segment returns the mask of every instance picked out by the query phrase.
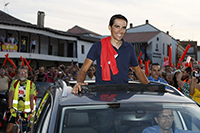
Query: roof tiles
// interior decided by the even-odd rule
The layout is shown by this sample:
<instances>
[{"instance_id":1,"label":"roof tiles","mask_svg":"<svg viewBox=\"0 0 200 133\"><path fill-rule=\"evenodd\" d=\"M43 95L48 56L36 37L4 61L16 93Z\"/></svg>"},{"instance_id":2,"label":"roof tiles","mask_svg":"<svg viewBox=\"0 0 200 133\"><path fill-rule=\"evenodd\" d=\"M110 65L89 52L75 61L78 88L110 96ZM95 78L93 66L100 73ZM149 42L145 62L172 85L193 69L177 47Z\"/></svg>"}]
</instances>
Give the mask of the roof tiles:
<instances>
[{"instance_id":1,"label":"roof tiles","mask_svg":"<svg viewBox=\"0 0 200 133\"><path fill-rule=\"evenodd\" d=\"M142 43L147 42L154 37L160 33L160 31L156 31L154 32L147 32L133 33L126 33L124 37L124 39L126 42L135 43Z\"/></svg>"}]
</instances>

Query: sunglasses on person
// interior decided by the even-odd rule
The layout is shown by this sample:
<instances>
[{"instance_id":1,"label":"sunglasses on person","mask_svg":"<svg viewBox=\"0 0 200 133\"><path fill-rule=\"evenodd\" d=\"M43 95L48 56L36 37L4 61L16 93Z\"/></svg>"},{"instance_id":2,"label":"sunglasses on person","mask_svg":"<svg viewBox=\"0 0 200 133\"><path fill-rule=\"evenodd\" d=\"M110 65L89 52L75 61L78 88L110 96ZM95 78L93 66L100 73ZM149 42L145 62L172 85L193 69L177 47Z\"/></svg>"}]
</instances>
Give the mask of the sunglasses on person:
<instances>
[{"instance_id":1,"label":"sunglasses on person","mask_svg":"<svg viewBox=\"0 0 200 133\"><path fill-rule=\"evenodd\" d=\"M19 74L26 74L28 72L19 72Z\"/></svg>"}]
</instances>

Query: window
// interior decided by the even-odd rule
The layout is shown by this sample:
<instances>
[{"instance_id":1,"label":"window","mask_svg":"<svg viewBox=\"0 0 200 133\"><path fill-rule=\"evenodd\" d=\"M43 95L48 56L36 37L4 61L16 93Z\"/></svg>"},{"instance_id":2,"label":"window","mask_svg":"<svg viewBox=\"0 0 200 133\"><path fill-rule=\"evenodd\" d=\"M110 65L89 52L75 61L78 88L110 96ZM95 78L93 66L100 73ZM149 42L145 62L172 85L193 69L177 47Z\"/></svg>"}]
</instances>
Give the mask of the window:
<instances>
[{"instance_id":1,"label":"window","mask_svg":"<svg viewBox=\"0 0 200 133\"><path fill-rule=\"evenodd\" d=\"M163 42L163 56L165 53L165 44Z\"/></svg>"},{"instance_id":2,"label":"window","mask_svg":"<svg viewBox=\"0 0 200 133\"><path fill-rule=\"evenodd\" d=\"M81 53L84 54L85 53L84 50L84 45L81 45Z\"/></svg>"},{"instance_id":3,"label":"window","mask_svg":"<svg viewBox=\"0 0 200 133\"><path fill-rule=\"evenodd\" d=\"M73 49L74 45L74 42L68 42L67 47L67 57L73 57L73 53L74 47Z\"/></svg>"},{"instance_id":4,"label":"window","mask_svg":"<svg viewBox=\"0 0 200 133\"><path fill-rule=\"evenodd\" d=\"M169 56L169 46L171 45L167 45L167 56Z\"/></svg>"},{"instance_id":5,"label":"window","mask_svg":"<svg viewBox=\"0 0 200 133\"><path fill-rule=\"evenodd\" d=\"M58 46L58 56L64 57L64 43L59 43Z\"/></svg>"},{"instance_id":6,"label":"window","mask_svg":"<svg viewBox=\"0 0 200 133\"><path fill-rule=\"evenodd\" d=\"M168 119L174 129L178 130L181 132L187 132L182 130L188 130L188 132L199 132L200 128L199 121L200 123L200 117L198 114L199 108L194 104L160 103L153 103L149 102L141 104L135 103L122 103L124 104L116 103L109 104L94 105L63 107L61 113L59 132L60 133L71 132L69 133L84 131L96 133L102 131L114 131L114 125L120 127L117 127L119 133L125 132L129 132L140 133L146 128L153 126L158 125L154 119L154 117L161 119ZM164 110L172 115L161 115ZM123 126L119 126L122 122Z\"/></svg>"},{"instance_id":7,"label":"window","mask_svg":"<svg viewBox=\"0 0 200 133\"><path fill-rule=\"evenodd\" d=\"M159 41L159 38L157 36L157 41Z\"/></svg>"},{"instance_id":8,"label":"window","mask_svg":"<svg viewBox=\"0 0 200 133\"><path fill-rule=\"evenodd\" d=\"M156 48L155 51L159 51L158 46L158 44L156 44Z\"/></svg>"},{"instance_id":9,"label":"window","mask_svg":"<svg viewBox=\"0 0 200 133\"><path fill-rule=\"evenodd\" d=\"M194 53L194 47L190 47L188 51L188 53Z\"/></svg>"}]
</instances>

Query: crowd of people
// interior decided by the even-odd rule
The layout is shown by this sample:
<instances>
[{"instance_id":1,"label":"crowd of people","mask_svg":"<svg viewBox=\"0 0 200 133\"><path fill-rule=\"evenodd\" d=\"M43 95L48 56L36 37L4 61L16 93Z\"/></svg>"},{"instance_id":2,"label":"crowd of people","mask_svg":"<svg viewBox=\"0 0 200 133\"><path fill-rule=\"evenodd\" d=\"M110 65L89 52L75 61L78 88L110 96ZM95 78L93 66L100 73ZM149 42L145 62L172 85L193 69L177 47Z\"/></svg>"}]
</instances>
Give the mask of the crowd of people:
<instances>
[{"instance_id":1,"label":"crowd of people","mask_svg":"<svg viewBox=\"0 0 200 133\"><path fill-rule=\"evenodd\" d=\"M28 72L28 79L34 82L49 82L53 83L54 82L58 79L62 79L66 81L72 80L76 80L77 74L77 73L79 69L76 65L68 66L60 65L56 67L55 66L45 67L42 66L38 68L39 69L33 67L31 71L30 69ZM13 68L12 66L6 66L3 68L2 66L0 73L1 77L4 77L7 81L8 79L9 83L13 80L18 79L18 75L17 70L18 68L22 66L22 62L20 60L18 63L17 69ZM8 90L4 88L6 87L2 87L5 89L0 89L1 90ZM28 70L28 67L27 68Z\"/></svg>"},{"instance_id":2,"label":"crowd of people","mask_svg":"<svg viewBox=\"0 0 200 133\"><path fill-rule=\"evenodd\" d=\"M9 34L6 38L5 34L3 34L0 39L0 46L2 45L5 43L15 44L18 45L19 43L19 41L17 37L13 37L15 36L12 34L11 35ZM26 41L25 37L22 37L21 40L21 52L25 52L26 50L27 41ZM31 53L34 53L35 51L36 44L36 40L34 37L31 42ZM2 50L1 47L0 48L0 52Z\"/></svg>"},{"instance_id":3,"label":"crowd of people","mask_svg":"<svg viewBox=\"0 0 200 133\"><path fill-rule=\"evenodd\" d=\"M150 74L146 75L149 81L153 81L162 82L173 86L181 91L182 91L182 93L191 98L193 97L195 99L193 95L199 93L200 93L200 85L198 85L200 82L200 74L199 76L200 69L197 61L192 61L192 68L190 67L181 66L181 69L177 69L174 67L170 67L170 65L168 61L167 61L163 64L162 68L158 63L151 63L149 67L149 70ZM42 66L37 69L38 68L31 68L33 69L28 71L28 79L34 82L48 82L53 83L59 79L61 79L65 81L75 81L77 80L77 76L80 69L79 67L72 62L70 66L66 66L62 64L56 67L57 66L44 67ZM5 91L9 90L9 87L11 83L14 79L18 79L18 75L16 69L11 66L6 66L8 67L1 68L0 73L1 79L0 77L0 82L1 84L0 89L1 91ZM92 65L88 70L86 76L85 75L85 80L95 80L96 67ZM130 67L129 71L128 80L131 81L135 81L139 80L134 70ZM22 61L18 62L18 68L22 66ZM141 70L145 73L145 67L142 67L144 65L141 65ZM196 101L200 103L200 101L197 97Z\"/></svg>"},{"instance_id":4,"label":"crowd of people","mask_svg":"<svg viewBox=\"0 0 200 133\"><path fill-rule=\"evenodd\" d=\"M31 71L30 69L28 72L28 79L34 82L46 82L53 83L58 80L61 79L65 81L70 81L77 80L77 76L79 69L79 67L72 62L71 65L67 66L66 66L62 64L58 66L53 66L53 65L49 67L40 66L38 69L33 67ZM9 66L1 67L0 72L0 81L1 85L0 87L0 91L5 91L9 90L9 87L12 81L19 78L17 71L18 68L22 67L22 63L20 60L18 63L17 69L13 68L15 67ZM88 70L88 74L86 76L86 80L95 80L95 67L93 66ZM28 68L26 65L25 68L26 66L28 70Z\"/></svg>"},{"instance_id":5,"label":"crowd of people","mask_svg":"<svg viewBox=\"0 0 200 133\"><path fill-rule=\"evenodd\" d=\"M2 51L2 45L6 43L10 43L13 44L18 45L18 38L16 37L13 36L15 35L8 35L7 37L3 34L0 38L0 51Z\"/></svg>"},{"instance_id":6,"label":"crowd of people","mask_svg":"<svg viewBox=\"0 0 200 133\"><path fill-rule=\"evenodd\" d=\"M169 62L167 60L162 66L157 63L151 63L149 66L149 75L146 75L149 81L155 81L165 83L171 85L180 90L183 94L199 103L200 103L200 97L199 99L200 93L200 73L199 75L200 68L197 61L195 61L191 60L192 64L189 68L186 64L187 62L182 63L182 65L179 70L175 68L177 67L171 67ZM48 82L53 83L60 79L64 80L65 81L75 81L77 80L77 76L80 70L80 68L72 62L70 66L66 66L62 64L56 67L55 66L45 67L42 66L37 69L36 68L32 68L32 70L27 71L27 79L28 79L34 83L35 82ZM23 76L26 71L24 70L23 69L22 62L20 61L19 60L17 69L16 69L11 66L9 66L1 67L0 72L0 82L1 86L0 87L0 91L8 91L10 88L10 93L13 88L14 87L13 82L17 82L16 78L22 80ZM96 67L93 64L88 70L86 76L85 75L85 80L95 80ZM130 66L128 77L128 81L139 81L139 80L134 70ZM12 131L8 129L13 129L13 125L12 121L9 121L9 123L7 127L7 131L9 132ZM144 74L146 69L142 63L141 68ZM143 131L147 132L149 130L155 130L150 128ZM28 69L28 66L23 66ZM14 91L13 91L13 95L14 95ZM14 107L10 107L11 109Z\"/></svg>"},{"instance_id":7,"label":"crowd of people","mask_svg":"<svg viewBox=\"0 0 200 133\"><path fill-rule=\"evenodd\" d=\"M149 81L155 81L164 83L173 86L183 93L186 96L192 99L198 103L200 103L200 68L198 62L191 59L190 62L179 62L182 64L178 70L176 67L177 66L171 67L169 61L165 61L162 66L162 67L157 63L151 63L149 69L150 73L151 74L147 75ZM137 80L137 77L131 69L129 72L129 79L127 80ZM145 72L145 68L141 69ZM187 65L190 63L192 65Z\"/></svg>"},{"instance_id":8,"label":"crowd of people","mask_svg":"<svg viewBox=\"0 0 200 133\"><path fill-rule=\"evenodd\" d=\"M8 35L7 37L4 35L2 35L0 39L0 42L3 43L7 43L18 44L18 38L14 37L14 35Z\"/></svg>"}]
</instances>

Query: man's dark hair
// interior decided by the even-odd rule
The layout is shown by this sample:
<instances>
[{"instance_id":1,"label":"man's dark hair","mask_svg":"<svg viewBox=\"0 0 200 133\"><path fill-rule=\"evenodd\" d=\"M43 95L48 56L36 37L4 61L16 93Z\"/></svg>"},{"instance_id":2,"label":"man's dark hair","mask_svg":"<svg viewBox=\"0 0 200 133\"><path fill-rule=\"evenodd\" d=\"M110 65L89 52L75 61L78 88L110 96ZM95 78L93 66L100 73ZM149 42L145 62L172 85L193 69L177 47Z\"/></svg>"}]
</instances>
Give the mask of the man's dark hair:
<instances>
[{"instance_id":1,"label":"man's dark hair","mask_svg":"<svg viewBox=\"0 0 200 133\"><path fill-rule=\"evenodd\" d=\"M189 73L190 76L191 72L191 67L188 67L184 70L188 73Z\"/></svg>"},{"instance_id":2,"label":"man's dark hair","mask_svg":"<svg viewBox=\"0 0 200 133\"><path fill-rule=\"evenodd\" d=\"M150 70L152 70L152 66L155 66L153 65L157 66L161 66L157 63L152 63L150 67Z\"/></svg>"},{"instance_id":3,"label":"man's dark hair","mask_svg":"<svg viewBox=\"0 0 200 133\"><path fill-rule=\"evenodd\" d=\"M127 18L120 14L115 14L117 15L113 15L110 20L109 24L112 28L112 26L114 23L115 19L121 19L126 21L127 24L128 22Z\"/></svg>"}]
</instances>

